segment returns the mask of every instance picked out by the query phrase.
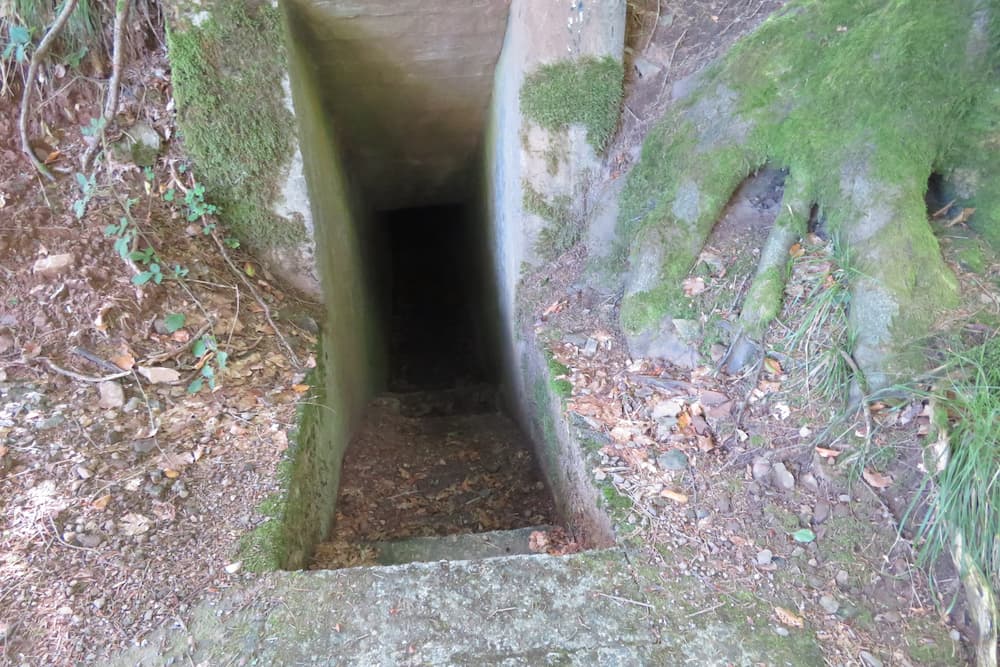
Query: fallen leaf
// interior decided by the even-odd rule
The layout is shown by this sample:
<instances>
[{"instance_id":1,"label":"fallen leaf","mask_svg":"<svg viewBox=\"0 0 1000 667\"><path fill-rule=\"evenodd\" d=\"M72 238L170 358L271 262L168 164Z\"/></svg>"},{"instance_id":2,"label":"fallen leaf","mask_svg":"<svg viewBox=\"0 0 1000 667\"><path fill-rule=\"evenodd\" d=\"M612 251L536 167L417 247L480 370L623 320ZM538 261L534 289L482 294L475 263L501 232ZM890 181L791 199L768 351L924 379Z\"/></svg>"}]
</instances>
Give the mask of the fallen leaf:
<instances>
[{"instance_id":1,"label":"fallen leaf","mask_svg":"<svg viewBox=\"0 0 1000 667\"><path fill-rule=\"evenodd\" d=\"M176 478L184 468L193 463L195 459L193 452L185 452L173 453L165 452L159 456L158 461L159 466L166 476L172 479Z\"/></svg>"},{"instance_id":2,"label":"fallen leaf","mask_svg":"<svg viewBox=\"0 0 1000 667\"><path fill-rule=\"evenodd\" d=\"M100 511L105 510L108 506L111 499L111 495L107 494L96 499L92 501L91 506L96 509Z\"/></svg>"},{"instance_id":3,"label":"fallen leaf","mask_svg":"<svg viewBox=\"0 0 1000 667\"><path fill-rule=\"evenodd\" d=\"M668 489L665 489L660 492L660 496L668 499L680 504L686 504L688 501L688 497L686 494Z\"/></svg>"},{"instance_id":4,"label":"fallen leaf","mask_svg":"<svg viewBox=\"0 0 1000 667\"><path fill-rule=\"evenodd\" d=\"M128 370L132 369L136 361L133 355L128 350L120 350L110 357L110 361L123 370Z\"/></svg>"},{"instance_id":5,"label":"fallen leaf","mask_svg":"<svg viewBox=\"0 0 1000 667\"><path fill-rule=\"evenodd\" d=\"M815 533L809 529L804 528L790 534L796 542L805 543L813 542L816 538Z\"/></svg>"},{"instance_id":6,"label":"fallen leaf","mask_svg":"<svg viewBox=\"0 0 1000 667\"><path fill-rule=\"evenodd\" d=\"M798 258L804 255L805 251L800 243L795 243L790 247L789 251L789 255L793 258Z\"/></svg>"},{"instance_id":7,"label":"fallen leaf","mask_svg":"<svg viewBox=\"0 0 1000 667\"><path fill-rule=\"evenodd\" d=\"M225 565L224 570L229 574L236 574L240 570L242 565L242 561L238 561Z\"/></svg>"},{"instance_id":8,"label":"fallen leaf","mask_svg":"<svg viewBox=\"0 0 1000 667\"><path fill-rule=\"evenodd\" d=\"M840 455L843 451L817 446L814 450L822 457L831 458L835 458Z\"/></svg>"},{"instance_id":9,"label":"fallen leaf","mask_svg":"<svg viewBox=\"0 0 1000 667\"><path fill-rule=\"evenodd\" d=\"M784 421L790 417L791 411L790 407L784 403L776 403L773 408L772 416L777 420Z\"/></svg>"},{"instance_id":10,"label":"fallen leaf","mask_svg":"<svg viewBox=\"0 0 1000 667\"><path fill-rule=\"evenodd\" d=\"M304 393L309 391L311 385L305 384L294 384L291 389L297 393Z\"/></svg>"},{"instance_id":11,"label":"fallen leaf","mask_svg":"<svg viewBox=\"0 0 1000 667\"><path fill-rule=\"evenodd\" d=\"M41 352L41 346L34 342L27 342L23 348L22 353L25 358L34 358L38 356Z\"/></svg>"},{"instance_id":12,"label":"fallen leaf","mask_svg":"<svg viewBox=\"0 0 1000 667\"><path fill-rule=\"evenodd\" d=\"M780 623L799 628L804 628L804 619L797 614L783 607L778 606L773 609Z\"/></svg>"},{"instance_id":13,"label":"fallen leaf","mask_svg":"<svg viewBox=\"0 0 1000 667\"><path fill-rule=\"evenodd\" d=\"M682 283L682 287L686 296L691 297L696 296L704 292L707 288L706 284L703 278L698 276L686 278Z\"/></svg>"},{"instance_id":14,"label":"fallen leaf","mask_svg":"<svg viewBox=\"0 0 1000 667\"><path fill-rule=\"evenodd\" d=\"M170 479L175 479L179 477L180 473L177 469L168 468L163 470L163 474Z\"/></svg>"},{"instance_id":15,"label":"fallen leaf","mask_svg":"<svg viewBox=\"0 0 1000 667\"><path fill-rule=\"evenodd\" d=\"M544 531L534 531L530 533L528 545L530 550L535 553L544 553L549 545L549 541L547 533Z\"/></svg>"},{"instance_id":16,"label":"fallen leaf","mask_svg":"<svg viewBox=\"0 0 1000 667\"><path fill-rule=\"evenodd\" d=\"M877 489L883 489L888 487L894 482L891 476L872 470L866 468L863 471L862 476L869 485Z\"/></svg>"},{"instance_id":17,"label":"fallen leaf","mask_svg":"<svg viewBox=\"0 0 1000 667\"><path fill-rule=\"evenodd\" d=\"M783 368L778 360L772 357L765 357L764 362L764 366L766 371L773 374L780 374L783 372Z\"/></svg>"},{"instance_id":18,"label":"fallen leaf","mask_svg":"<svg viewBox=\"0 0 1000 667\"><path fill-rule=\"evenodd\" d=\"M137 371L147 379L151 384L170 384L178 382L180 378L180 373L174 369L163 367L152 367L138 366Z\"/></svg>"}]
</instances>

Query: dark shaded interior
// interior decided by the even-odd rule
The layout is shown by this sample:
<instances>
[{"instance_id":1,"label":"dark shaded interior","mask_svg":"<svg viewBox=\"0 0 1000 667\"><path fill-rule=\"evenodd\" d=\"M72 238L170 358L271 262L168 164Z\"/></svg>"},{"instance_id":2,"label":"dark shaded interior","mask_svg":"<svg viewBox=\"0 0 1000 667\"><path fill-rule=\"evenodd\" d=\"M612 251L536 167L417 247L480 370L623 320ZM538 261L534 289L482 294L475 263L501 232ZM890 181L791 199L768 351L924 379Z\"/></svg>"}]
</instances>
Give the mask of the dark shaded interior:
<instances>
[{"instance_id":1,"label":"dark shaded interior","mask_svg":"<svg viewBox=\"0 0 1000 667\"><path fill-rule=\"evenodd\" d=\"M387 247L380 269L385 286L385 310L389 366L388 388L394 392L443 389L494 381L484 346L488 336L481 328L483 320L479 312L488 292L476 249L475 221L461 205L396 210L379 215L377 222Z\"/></svg>"}]
</instances>

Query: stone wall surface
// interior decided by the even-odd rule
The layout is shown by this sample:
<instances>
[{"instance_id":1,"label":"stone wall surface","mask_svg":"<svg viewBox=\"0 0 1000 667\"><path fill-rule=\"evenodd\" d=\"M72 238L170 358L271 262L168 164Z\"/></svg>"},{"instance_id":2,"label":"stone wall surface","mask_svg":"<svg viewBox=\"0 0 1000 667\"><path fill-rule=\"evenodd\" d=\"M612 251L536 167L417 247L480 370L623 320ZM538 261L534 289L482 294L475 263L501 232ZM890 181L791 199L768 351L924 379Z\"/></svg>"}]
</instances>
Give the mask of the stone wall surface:
<instances>
[{"instance_id":1,"label":"stone wall surface","mask_svg":"<svg viewBox=\"0 0 1000 667\"><path fill-rule=\"evenodd\" d=\"M335 118L344 139L345 161L361 181L364 200L375 211L463 202L470 197L493 83L493 76L507 21L507 0L289 0L291 11L302 16L306 30L302 35L320 84L325 108Z\"/></svg>"}]
</instances>

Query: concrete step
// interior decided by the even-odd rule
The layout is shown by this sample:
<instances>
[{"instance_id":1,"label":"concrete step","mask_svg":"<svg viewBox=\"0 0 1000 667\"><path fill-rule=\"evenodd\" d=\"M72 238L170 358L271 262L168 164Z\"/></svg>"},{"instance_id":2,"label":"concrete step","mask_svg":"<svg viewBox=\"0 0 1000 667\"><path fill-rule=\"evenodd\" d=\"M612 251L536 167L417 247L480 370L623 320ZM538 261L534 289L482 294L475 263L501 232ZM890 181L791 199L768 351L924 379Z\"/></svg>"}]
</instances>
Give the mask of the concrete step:
<instances>
[{"instance_id":1,"label":"concrete step","mask_svg":"<svg viewBox=\"0 0 1000 667\"><path fill-rule=\"evenodd\" d=\"M199 604L184 627L168 627L149 637L144 644L112 661L117 665L205 664L278 665L551 665L677 665L668 648L657 643L652 631L651 608L643 599L621 551L614 549L563 556L509 556L472 561L451 561L325 571L284 572L246 579L241 585Z\"/></svg>"},{"instance_id":2,"label":"concrete step","mask_svg":"<svg viewBox=\"0 0 1000 667\"><path fill-rule=\"evenodd\" d=\"M537 526L503 531L495 531L480 533L451 535L440 537L422 537L389 542L381 542L373 545L377 552L377 560L380 565L396 565L414 562L430 562L446 560L473 560L518 555L534 555L528 544L532 532L553 530L551 526Z\"/></svg>"}]
</instances>

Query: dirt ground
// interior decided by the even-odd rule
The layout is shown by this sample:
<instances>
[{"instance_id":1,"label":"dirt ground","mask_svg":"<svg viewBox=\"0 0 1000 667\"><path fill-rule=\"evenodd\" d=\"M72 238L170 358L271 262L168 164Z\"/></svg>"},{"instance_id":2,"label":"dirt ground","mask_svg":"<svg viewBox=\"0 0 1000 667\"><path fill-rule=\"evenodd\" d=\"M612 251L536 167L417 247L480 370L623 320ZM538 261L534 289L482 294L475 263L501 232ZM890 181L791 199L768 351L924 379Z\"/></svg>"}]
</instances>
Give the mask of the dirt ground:
<instances>
[{"instance_id":1,"label":"dirt ground","mask_svg":"<svg viewBox=\"0 0 1000 667\"><path fill-rule=\"evenodd\" d=\"M169 69L161 45L127 68L121 120L107 131L112 142L138 119L157 130L165 145L154 166L146 172L122 160L100 170L80 220L73 204L85 197L75 176L86 143L80 131L96 113L98 88L90 78L51 69L36 112L40 154L57 177L51 185L36 175L18 150L15 93L0 100L0 478L0 663L44 665L95 663L168 621L181 623L193 599L242 577L233 553L236 540L260 520L254 507L275 488L275 465L285 447L317 332L317 306L278 286L251 256L203 232L212 216L189 221L184 196L197 182L174 135ZM577 248L528 281L538 333L565 367L573 390L566 406L607 436L602 465L592 473L635 504L624 516L644 543L641 555L667 585L679 573L693 575L714 596L761 615L761 631L794 632L805 625L816 630L830 665L960 665L966 658L959 638L970 636L959 607L946 615L958 585L945 568L933 593L915 560L910 532L897 530L921 475L919 454L927 418L920 400L848 414L813 391L804 361L793 349L772 355L758 370L732 379L707 368L683 371L627 358L617 326L616 302L581 288L582 250ZM620 176L678 80L699 68L782 4L779 0L661 3L631 2L628 92L620 135L609 153L608 176ZM758 248L781 191L771 186L734 203L745 208L729 227L720 225L691 287L707 319L733 319L752 266L745 248ZM187 269L184 278L133 284L142 267L121 259L105 230L125 217L138 232L136 248L154 247L165 267ZM832 274L828 246L818 237L803 244L790 289L805 293ZM768 338L779 341L803 316L804 299L793 299ZM207 364L219 372L218 386L188 392ZM195 357L192 343L211 334L219 347ZM721 338L705 349L716 360L726 351ZM169 314L185 314L182 327L166 320ZM48 258L72 255L65 267ZM224 371L217 351L229 353Z\"/></svg>"}]
</instances>

